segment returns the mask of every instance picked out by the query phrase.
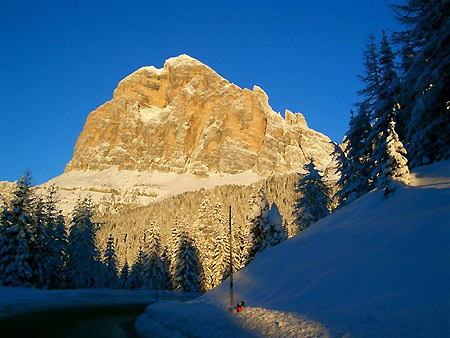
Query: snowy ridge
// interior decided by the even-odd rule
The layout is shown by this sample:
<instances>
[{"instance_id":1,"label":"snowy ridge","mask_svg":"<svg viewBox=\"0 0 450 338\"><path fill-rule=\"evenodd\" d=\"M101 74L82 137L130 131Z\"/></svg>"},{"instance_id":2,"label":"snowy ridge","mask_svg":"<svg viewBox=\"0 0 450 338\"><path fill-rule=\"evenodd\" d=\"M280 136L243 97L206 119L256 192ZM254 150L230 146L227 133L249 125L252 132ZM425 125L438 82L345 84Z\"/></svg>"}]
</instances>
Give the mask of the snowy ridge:
<instances>
[{"instance_id":1,"label":"snowy ridge","mask_svg":"<svg viewBox=\"0 0 450 338\"><path fill-rule=\"evenodd\" d=\"M113 202L118 203L134 203L140 205L147 205L151 203L160 201L166 198L186 192L212 188L216 186L229 184L240 185L249 185L263 178L250 171L234 175L228 174L209 173L208 177L199 177L189 173L178 174L174 173L143 172L120 170L115 166L102 171L73 171L65 173L40 186L39 190L43 191L52 184L56 186L60 200L59 208L66 214L71 212L79 197L91 196L92 200L103 206Z\"/></svg>"},{"instance_id":2,"label":"snowy ridge","mask_svg":"<svg viewBox=\"0 0 450 338\"><path fill-rule=\"evenodd\" d=\"M228 280L202 297L178 308L179 304L158 303L147 308L147 313L139 318L137 328L142 333L158 324L161 331L168 323L168 318L177 318L170 324L172 330L178 330L179 336L206 336L216 333L253 335L268 337L328 337L449 337L450 332L450 185L449 161L419 168L414 173L413 186L401 187L386 200L382 191L375 191L368 194L328 216L293 238L258 255L255 260L235 275L235 301L245 300L247 307L244 313L229 315L227 311L229 304ZM198 321L208 326L195 325Z\"/></svg>"}]
</instances>

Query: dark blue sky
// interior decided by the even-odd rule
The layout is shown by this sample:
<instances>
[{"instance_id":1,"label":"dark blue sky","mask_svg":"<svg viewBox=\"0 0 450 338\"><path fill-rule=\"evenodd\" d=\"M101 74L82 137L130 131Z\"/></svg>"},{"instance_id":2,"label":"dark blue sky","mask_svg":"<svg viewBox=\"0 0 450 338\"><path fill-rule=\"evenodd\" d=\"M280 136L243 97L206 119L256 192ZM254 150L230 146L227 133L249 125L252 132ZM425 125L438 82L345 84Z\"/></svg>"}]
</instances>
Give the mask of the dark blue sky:
<instances>
[{"instance_id":1,"label":"dark blue sky","mask_svg":"<svg viewBox=\"0 0 450 338\"><path fill-rule=\"evenodd\" d=\"M281 1L161 2L139 1L0 1L1 27L0 31L1 63L0 180L16 180L26 168L31 168L35 183L42 183L62 173L66 164L72 157L74 145L89 113L112 98L113 90L121 79L142 66L151 65L161 68L166 58L186 53L208 65L225 78L241 87L251 88L256 84L264 89L274 110L282 112L286 109L304 114L309 126L340 142L348 127L349 111L358 98L355 93L362 86L356 76L362 72L362 52L369 32L379 37L382 29L399 29L387 0L328 0L285 2Z\"/></svg>"}]
</instances>

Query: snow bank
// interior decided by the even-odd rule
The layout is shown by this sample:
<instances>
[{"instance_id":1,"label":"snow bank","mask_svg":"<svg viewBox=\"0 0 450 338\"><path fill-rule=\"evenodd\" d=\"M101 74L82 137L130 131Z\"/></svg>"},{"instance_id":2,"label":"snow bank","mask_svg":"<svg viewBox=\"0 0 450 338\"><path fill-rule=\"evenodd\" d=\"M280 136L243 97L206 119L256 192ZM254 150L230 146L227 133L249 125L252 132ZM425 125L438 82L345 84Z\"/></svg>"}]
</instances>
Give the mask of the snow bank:
<instances>
[{"instance_id":1,"label":"snow bank","mask_svg":"<svg viewBox=\"0 0 450 338\"><path fill-rule=\"evenodd\" d=\"M304 337L329 337L329 333L323 325L295 313L288 313L260 308L245 308L243 312L230 314L228 309L206 302L177 303L162 301L148 307L145 314L139 317L135 325L139 334L145 337L225 337L292 337L296 337L300 334Z\"/></svg>"},{"instance_id":2,"label":"snow bank","mask_svg":"<svg viewBox=\"0 0 450 338\"><path fill-rule=\"evenodd\" d=\"M150 306L136 325L141 334L159 325L160 330L166 327L175 329L180 335L201 336L241 329L244 334L252 333L258 336L309 337L345 336L358 337L450 337L450 197L448 161L418 169L415 173L414 186L402 187L385 200L382 192L375 191L364 196L317 223L295 237L258 255L252 263L235 275L235 300L245 300L247 307L245 312L230 316L226 311L228 304L228 281L196 300L182 305L168 302ZM209 328L205 331L200 331L204 324Z\"/></svg>"},{"instance_id":3,"label":"snow bank","mask_svg":"<svg viewBox=\"0 0 450 338\"><path fill-rule=\"evenodd\" d=\"M145 314L139 317L135 325L138 333L144 337L215 337L219 338L224 337L256 337L233 321L231 315L226 310L211 304L203 302L190 304L175 302L161 301L151 306L147 307Z\"/></svg>"}]
</instances>

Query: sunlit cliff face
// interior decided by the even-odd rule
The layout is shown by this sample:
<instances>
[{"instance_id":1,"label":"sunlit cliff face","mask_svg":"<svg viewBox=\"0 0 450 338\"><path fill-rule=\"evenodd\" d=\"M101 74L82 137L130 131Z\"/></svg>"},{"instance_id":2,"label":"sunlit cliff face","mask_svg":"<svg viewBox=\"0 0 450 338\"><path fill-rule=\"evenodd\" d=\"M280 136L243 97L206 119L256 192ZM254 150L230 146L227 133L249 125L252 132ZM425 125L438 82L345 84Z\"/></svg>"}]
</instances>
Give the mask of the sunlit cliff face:
<instances>
[{"instance_id":1,"label":"sunlit cliff face","mask_svg":"<svg viewBox=\"0 0 450 338\"><path fill-rule=\"evenodd\" d=\"M262 89L256 86L252 90L242 89L223 78L206 65L186 55L182 55L167 60L161 70L152 66L141 68L121 81L115 91L113 99L98 108L89 115L83 131L77 141L73 158L66 168L66 172L74 170L102 170L114 166L124 169L138 171L185 172L205 175L209 172L228 173L232 174L252 170L262 176L299 170L312 156L319 167L329 163L332 150L328 137L309 129L303 116L286 111L285 119L268 105L268 97Z\"/></svg>"}]
</instances>

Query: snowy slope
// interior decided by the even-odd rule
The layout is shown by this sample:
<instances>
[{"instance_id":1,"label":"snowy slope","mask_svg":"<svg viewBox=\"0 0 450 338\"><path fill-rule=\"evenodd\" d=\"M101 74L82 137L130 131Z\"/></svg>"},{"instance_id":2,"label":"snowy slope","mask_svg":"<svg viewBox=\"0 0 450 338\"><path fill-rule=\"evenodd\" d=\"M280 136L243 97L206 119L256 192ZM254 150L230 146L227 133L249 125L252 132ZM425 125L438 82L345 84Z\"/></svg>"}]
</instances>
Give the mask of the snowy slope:
<instances>
[{"instance_id":1,"label":"snowy slope","mask_svg":"<svg viewBox=\"0 0 450 338\"><path fill-rule=\"evenodd\" d=\"M303 336L316 337L336 336L367 337L450 337L450 161L420 168L415 173L410 187L401 187L386 200L379 190L366 195L317 223L295 237L274 248L268 249L235 276L235 300L246 300L246 313L229 316L225 310L229 304L228 281L198 299L181 306L168 302L148 306L146 314L139 318L137 326L141 333L156 329L164 337L164 326L170 325L168 336L207 336L214 332L216 336L226 336L230 334L295 337Z\"/></svg>"},{"instance_id":2,"label":"snowy slope","mask_svg":"<svg viewBox=\"0 0 450 338\"><path fill-rule=\"evenodd\" d=\"M242 185L249 185L263 178L250 171L237 174L227 174L211 173L206 177L199 177L190 173L184 173L180 174L174 173L144 172L121 170L115 167L100 171L70 171L59 176L40 186L39 191L45 193L48 186L55 185L60 202L58 206L66 215L72 211L79 197L91 196L93 201L102 205L108 205L112 203L147 205L181 193L203 189L210 189L216 186L229 184Z\"/></svg>"}]
</instances>

